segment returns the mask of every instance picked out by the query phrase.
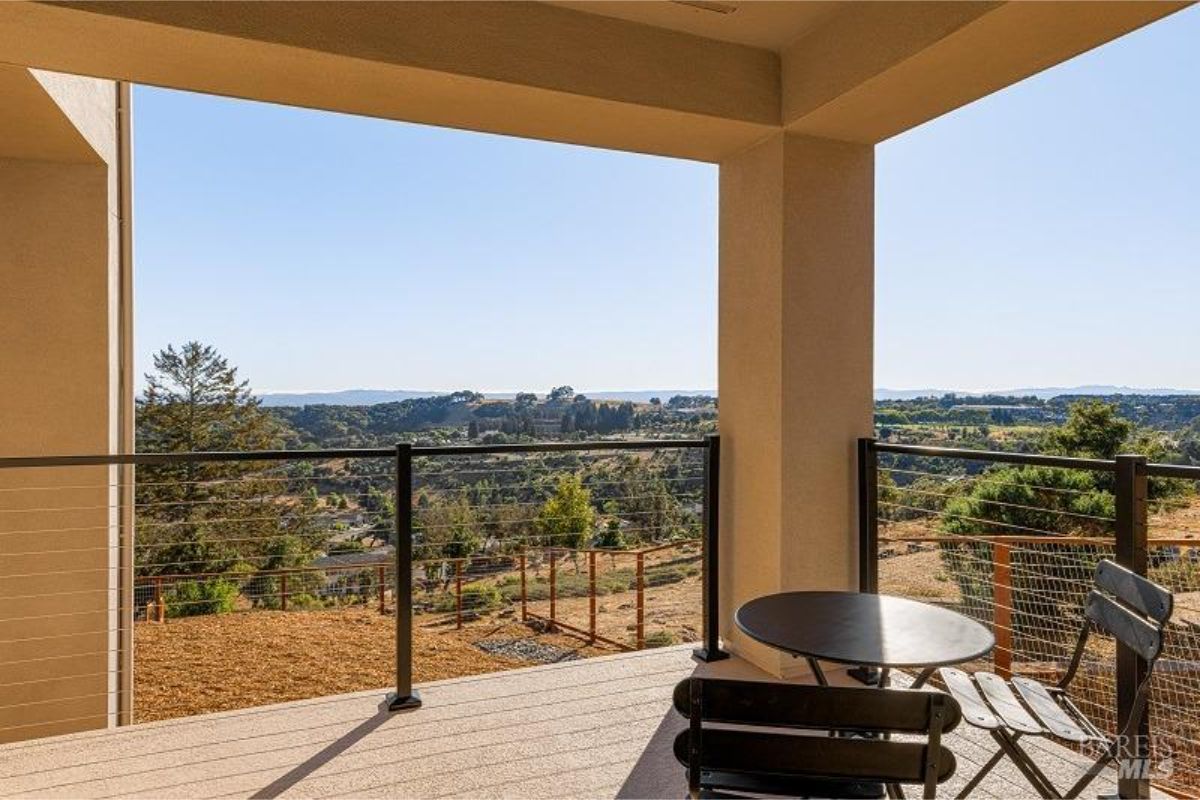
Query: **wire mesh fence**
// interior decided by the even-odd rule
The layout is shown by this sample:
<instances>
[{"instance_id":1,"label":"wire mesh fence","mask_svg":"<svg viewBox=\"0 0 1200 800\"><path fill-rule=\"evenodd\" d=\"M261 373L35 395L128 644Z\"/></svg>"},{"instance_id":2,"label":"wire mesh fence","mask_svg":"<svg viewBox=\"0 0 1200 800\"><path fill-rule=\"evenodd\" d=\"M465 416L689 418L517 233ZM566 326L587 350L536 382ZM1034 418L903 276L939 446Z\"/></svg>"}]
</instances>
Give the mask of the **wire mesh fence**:
<instances>
[{"instance_id":1,"label":"wire mesh fence","mask_svg":"<svg viewBox=\"0 0 1200 800\"><path fill-rule=\"evenodd\" d=\"M1083 607L1100 559L1116 559L1117 503L1112 472L1049 466L968 462L945 456L879 453L878 466L878 590L951 607L992 628L997 642L990 660L965 667L1033 678L1049 686L1063 679L1084 622ZM1157 786L1190 796L1200 795L1200 716L1195 709L1200 690L1200 604L1193 596L1200 588L1200 506L1194 481L1154 477L1153 466L1148 480L1146 570L1149 577L1176 594L1176 611L1167 633L1165 651L1154 673L1150 707L1151 777ZM1110 736L1117 731L1117 648L1112 639L1092 631L1069 694L1082 713ZM1030 740L1046 757L1055 758L1057 744Z\"/></svg>"},{"instance_id":2,"label":"wire mesh fence","mask_svg":"<svg viewBox=\"0 0 1200 800\"><path fill-rule=\"evenodd\" d=\"M418 459L414 467L415 502L414 521L415 561L422 569L415 605L417 630L434 631L451 627L469 632L477 647L497 657L540 663L696 639L693 619L700 614L699 570L660 568L656 553L683 548L700 537L704 480L702 449L664 447L633 452L598 449L588 451L449 455ZM663 611L663 633L648 639L644 616L647 602L654 603L669 583L677 596L691 598Z\"/></svg>"},{"instance_id":3,"label":"wire mesh fence","mask_svg":"<svg viewBox=\"0 0 1200 800\"><path fill-rule=\"evenodd\" d=\"M12 467L0 470L0 742L119 722L143 721L382 687L396 681L396 454L383 450L325 455L290 453L271 457L140 457L136 469L128 464ZM607 445L565 451L440 453L415 457L412 472L411 559L402 570L412 575L412 669L418 682L697 639L700 598L697 546L704 486L703 450L690 441L629 450Z\"/></svg>"}]
</instances>

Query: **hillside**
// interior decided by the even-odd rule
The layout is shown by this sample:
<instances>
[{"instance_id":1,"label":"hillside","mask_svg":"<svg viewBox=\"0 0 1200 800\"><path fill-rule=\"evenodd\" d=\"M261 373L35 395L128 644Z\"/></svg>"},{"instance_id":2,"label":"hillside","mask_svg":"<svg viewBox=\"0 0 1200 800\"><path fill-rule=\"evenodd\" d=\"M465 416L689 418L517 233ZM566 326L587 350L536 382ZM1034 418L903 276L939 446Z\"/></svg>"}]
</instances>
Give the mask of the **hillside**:
<instances>
[{"instance_id":1,"label":"hillside","mask_svg":"<svg viewBox=\"0 0 1200 800\"><path fill-rule=\"evenodd\" d=\"M289 448L390 446L397 441L416 438L441 442L476 441L486 443L585 436L606 436L636 433L642 435L680 435L715 427L716 407L713 397L677 395L644 403L588 398L563 387L544 399L524 392L511 399L494 399L473 391L365 405L318 405L266 407L266 411L285 426Z\"/></svg>"}]
</instances>

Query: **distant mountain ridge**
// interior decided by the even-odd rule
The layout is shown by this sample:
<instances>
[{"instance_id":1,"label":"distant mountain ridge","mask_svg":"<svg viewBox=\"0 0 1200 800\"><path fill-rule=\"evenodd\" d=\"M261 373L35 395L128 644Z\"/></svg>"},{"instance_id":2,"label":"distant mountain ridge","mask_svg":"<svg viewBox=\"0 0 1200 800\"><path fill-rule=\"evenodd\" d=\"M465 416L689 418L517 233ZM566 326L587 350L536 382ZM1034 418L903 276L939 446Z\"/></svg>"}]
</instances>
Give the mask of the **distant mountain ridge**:
<instances>
[{"instance_id":1,"label":"distant mountain ridge","mask_svg":"<svg viewBox=\"0 0 1200 800\"><path fill-rule=\"evenodd\" d=\"M269 407L321 405L363 406L402 401L408 399L434 397L451 393L442 391L350 389L330 392L279 392L263 393L258 396L264 406ZM665 402L672 396L715 396L715 390L678 389L650 390L584 391L579 392L592 400L603 400L639 402L647 402L656 396ZM483 393L487 399L510 400L515 397L515 392ZM538 393L541 398L546 393Z\"/></svg>"},{"instance_id":2,"label":"distant mountain ridge","mask_svg":"<svg viewBox=\"0 0 1200 800\"><path fill-rule=\"evenodd\" d=\"M899 389L877 388L874 393L875 400L908 400L926 397L941 397L948 394L976 397L988 395L1010 397L1034 396L1042 400L1064 395L1104 396L1109 395L1170 395L1193 396L1200 395L1200 390L1165 388L1143 388L1109 385L1085 385L1072 387L1036 387L980 392L973 392L950 389ZM330 392L272 392L259 395L263 405L269 407L319 405L365 406L449 394L449 392L410 390L350 389ZM647 402L655 396L665 401L674 395L693 396L701 395L716 396L716 390L678 389L647 390L585 391L580 393L595 400ZM488 399L514 399L515 392L501 393L484 393Z\"/></svg>"},{"instance_id":3,"label":"distant mountain ridge","mask_svg":"<svg viewBox=\"0 0 1200 800\"><path fill-rule=\"evenodd\" d=\"M874 391L875 400L908 400L927 397L941 397L948 394L973 397L989 396L1012 397L1036 397L1044 400L1059 396L1076 396L1148 395L1165 396L1173 395L1188 396L1200 395L1200 390L1164 388L1143 388L1109 385L1085 385L1072 387L1037 387L979 392L973 392L949 389L910 389L898 390L879 388Z\"/></svg>"}]
</instances>

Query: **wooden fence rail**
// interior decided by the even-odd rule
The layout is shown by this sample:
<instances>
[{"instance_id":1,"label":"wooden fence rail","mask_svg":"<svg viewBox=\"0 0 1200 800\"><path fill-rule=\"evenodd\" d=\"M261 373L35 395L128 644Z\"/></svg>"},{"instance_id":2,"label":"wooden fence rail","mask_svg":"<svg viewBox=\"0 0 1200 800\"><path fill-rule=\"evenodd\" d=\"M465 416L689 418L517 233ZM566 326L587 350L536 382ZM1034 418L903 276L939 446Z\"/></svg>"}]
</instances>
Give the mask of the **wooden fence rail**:
<instances>
[{"instance_id":1,"label":"wooden fence rail","mask_svg":"<svg viewBox=\"0 0 1200 800\"><path fill-rule=\"evenodd\" d=\"M549 573L549 615L543 616L530 611L528 568L530 554L525 550L514 557L519 568L520 610L522 623L534 618L545 623L551 631L559 629L585 638L591 645L598 642L627 651L644 649L646 645L645 618L646 556L674 548L701 545L700 539L687 539L659 544L639 549L619 550L592 548L573 549L556 547L541 548ZM136 579L137 587L152 586L153 598L146 606L146 621L165 622L167 605L164 589L167 582L207 579L239 579L269 577L279 579L274 595L281 610L287 611L293 594L289 587L289 577L315 573L324 574L371 571L376 575L379 614L386 614L386 564L371 564L284 568L258 571L250 574L225 572L218 573L158 575ZM602 554L617 557L633 557L635 561L634 584L635 604L634 645L600 635L599 631L598 580L597 557ZM586 629L564 621L559 614L558 564L563 557L586 555L588 567L587 591L588 605L588 621ZM461 630L473 610L464 605L464 581L469 563L494 557L482 556L430 560L446 564L453 569L454 614L455 628Z\"/></svg>"}]
</instances>

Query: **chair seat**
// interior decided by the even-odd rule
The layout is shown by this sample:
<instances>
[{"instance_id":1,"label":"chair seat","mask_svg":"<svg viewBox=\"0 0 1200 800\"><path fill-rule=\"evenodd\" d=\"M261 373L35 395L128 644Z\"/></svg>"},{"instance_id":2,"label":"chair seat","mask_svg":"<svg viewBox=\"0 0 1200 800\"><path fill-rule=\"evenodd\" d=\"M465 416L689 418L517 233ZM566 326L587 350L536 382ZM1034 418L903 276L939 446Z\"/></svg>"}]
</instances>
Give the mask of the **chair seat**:
<instances>
[{"instance_id":1,"label":"chair seat","mask_svg":"<svg viewBox=\"0 0 1200 800\"><path fill-rule=\"evenodd\" d=\"M959 702L968 723L976 727L992 730L1002 726L1011 731L1025 735L1050 735L1070 742L1083 743L1093 739L1054 698L1043 684L1028 678L1018 677L1009 682L990 672L976 672L973 677L960 670L945 667L940 673L951 695Z\"/></svg>"},{"instance_id":2,"label":"chair seat","mask_svg":"<svg viewBox=\"0 0 1200 800\"><path fill-rule=\"evenodd\" d=\"M1029 678L1015 677L1011 682L1026 703L1054 735L1065 740L1082 743L1094 738L1084 731L1042 684Z\"/></svg>"},{"instance_id":3,"label":"chair seat","mask_svg":"<svg viewBox=\"0 0 1200 800\"><path fill-rule=\"evenodd\" d=\"M948 690L961 707L964 719L972 726L991 730L1000 727L1001 722L992 712L977 690L969 675L961 670L950 668L942 668L939 673Z\"/></svg>"}]
</instances>

